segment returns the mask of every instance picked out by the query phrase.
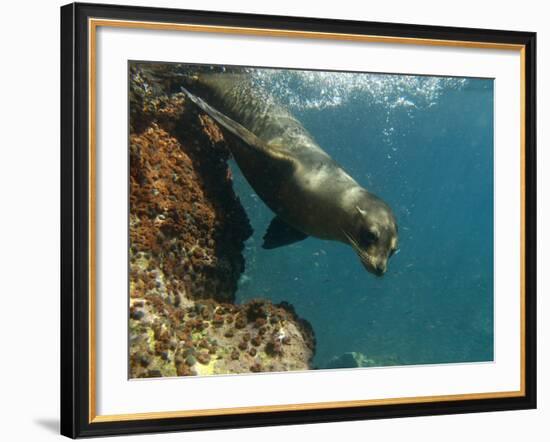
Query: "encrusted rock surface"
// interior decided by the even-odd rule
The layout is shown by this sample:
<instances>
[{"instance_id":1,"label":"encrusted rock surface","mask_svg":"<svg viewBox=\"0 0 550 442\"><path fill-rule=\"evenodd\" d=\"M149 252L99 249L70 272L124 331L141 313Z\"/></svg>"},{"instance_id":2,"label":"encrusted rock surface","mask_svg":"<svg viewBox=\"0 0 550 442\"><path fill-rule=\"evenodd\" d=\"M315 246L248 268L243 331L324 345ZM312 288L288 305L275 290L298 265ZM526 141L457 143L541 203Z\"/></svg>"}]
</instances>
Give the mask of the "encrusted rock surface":
<instances>
[{"instance_id":1,"label":"encrusted rock surface","mask_svg":"<svg viewBox=\"0 0 550 442\"><path fill-rule=\"evenodd\" d=\"M130 377L150 377L297 370L308 369L315 347L314 333L307 322L299 318L289 304L272 305L269 301L259 299L243 305L233 304L237 281L244 269L243 243L252 233L246 214L233 190L231 174L227 164L230 154L221 131L208 116L197 113L178 90L177 65L138 65L131 66L130 75L130 304L129 324L130 338Z\"/></svg>"}]
</instances>

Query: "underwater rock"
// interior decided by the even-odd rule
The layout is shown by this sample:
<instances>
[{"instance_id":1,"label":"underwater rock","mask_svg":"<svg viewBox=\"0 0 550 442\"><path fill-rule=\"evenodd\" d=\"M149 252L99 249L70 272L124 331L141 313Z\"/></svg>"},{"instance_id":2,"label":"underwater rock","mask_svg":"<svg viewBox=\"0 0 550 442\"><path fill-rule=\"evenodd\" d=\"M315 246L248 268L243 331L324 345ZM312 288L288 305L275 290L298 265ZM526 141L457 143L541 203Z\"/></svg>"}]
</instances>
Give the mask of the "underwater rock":
<instances>
[{"instance_id":1,"label":"underwater rock","mask_svg":"<svg viewBox=\"0 0 550 442\"><path fill-rule=\"evenodd\" d=\"M231 173L227 163L229 153L222 133L209 117L199 115L187 109L185 98L179 91L178 76L164 65L133 65L130 70L130 254L130 303L129 322L130 344L130 377L181 376L309 369L315 350L315 336L308 322L298 317L290 304L284 303L277 305L263 299L251 301L243 305L234 305L238 282L244 269L243 247L252 230L245 212L233 190Z\"/></svg>"},{"instance_id":2,"label":"underwater rock","mask_svg":"<svg viewBox=\"0 0 550 442\"><path fill-rule=\"evenodd\" d=\"M329 369L345 368L349 368L368 367L373 366L374 362L366 357L365 355L359 352L347 352L330 360L324 368Z\"/></svg>"},{"instance_id":3,"label":"underwater rock","mask_svg":"<svg viewBox=\"0 0 550 442\"><path fill-rule=\"evenodd\" d=\"M186 135L191 140L198 140L202 149L195 146L191 148L167 131L170 126L159 121L150 121L140 134L132 133L130 139L130 234L131 258L135 258L138 279L145 279L145 284L158 284L160 290L168 294L184 291L189 298L213 298L223 301L232 301L244 264L242 253L244 242L252 232L247 216L232 188L231 178L227 164L228 152L220 144L223 139L212 138L202 125L197 123ZM162 275L174 275L170 282L184 287L164 287L163 278L144 269L144 261L150 261ZM184 113L183 103L178 99L163 108L182 106L182 110L165 112L179 119Z\"/></svg>"},{"instance_id":4,"label":"underwater rock","mask_svg":"<svg viewBox=\"0 0 550 442\"><path fill-rule=\"evenodd\" d=\"M130 298L130 359L131 377L151 377L153 372L160 376L221 374L269 371L308 370L315 351L315 339L310 326L303 320L296 320L295 313L286 309L286 305L275 305L268 301L255 300L241 306L234 306L223 314L224 322L216 327L210 326L215 320L215 316L209 321L200 321L204 326L199 327L196 318L197 301L185 301L186 308L173 306L164 298L152 292L141 298ZM268 320L262 332L256 328L256 321L248 321L242 329L235 329L235 321L227 319L244 313L252 306L256 309L260 302ZM215 306L217 301L203 301Z\"/></svg>"},{"instance_id":5,"label":"underwater rock","mask_svg":"<svg viewBox=\"0 0 550 442\"><path fill-rule=\"evenodd\" d=\"M402 361L395 355L373 356L368 357L359 352L347 352L339 356L334 357L322 368L325 369L351 368L388 366L403 365Z\"/></svg>"}]
</instances>

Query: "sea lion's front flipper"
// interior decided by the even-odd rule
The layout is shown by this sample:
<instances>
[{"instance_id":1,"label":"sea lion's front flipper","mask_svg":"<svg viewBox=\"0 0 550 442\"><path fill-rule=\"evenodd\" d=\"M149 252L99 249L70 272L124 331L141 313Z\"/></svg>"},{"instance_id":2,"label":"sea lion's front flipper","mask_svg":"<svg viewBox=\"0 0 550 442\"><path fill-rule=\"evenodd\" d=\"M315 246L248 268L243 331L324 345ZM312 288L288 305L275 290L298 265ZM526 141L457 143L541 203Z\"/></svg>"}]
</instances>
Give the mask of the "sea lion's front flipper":
<instances>
[{"instance_id":1,"label":"sea lion's front flipper","mask_svg":"<svg viewBox=\"0 0 550 442\"><path fill-rule=\"evenodd\" d=\"M271 222L263 238L264 241L262 247L265 249L271 249L287 245L301 241L309 236L294 228L285 222L280 218L276 216Z\"/></svg>"},{"instance_id":2,"label":"sea lion's front flipper","mask_svg":"<svg viewBox=\"0 0 550 442\"><path fill-rule=\"evenodd\" d=\"M182 91L188 96L190 100L211 117L221 126L240 139L248 146L253 148L258 153L269 157L270 161L282 162L287 167L294 168L294 161L286 154L282 148L274 149L248 129L211 106L199 97L193 94L183 87L181 87Z\"/></svg>"}]
</instances>

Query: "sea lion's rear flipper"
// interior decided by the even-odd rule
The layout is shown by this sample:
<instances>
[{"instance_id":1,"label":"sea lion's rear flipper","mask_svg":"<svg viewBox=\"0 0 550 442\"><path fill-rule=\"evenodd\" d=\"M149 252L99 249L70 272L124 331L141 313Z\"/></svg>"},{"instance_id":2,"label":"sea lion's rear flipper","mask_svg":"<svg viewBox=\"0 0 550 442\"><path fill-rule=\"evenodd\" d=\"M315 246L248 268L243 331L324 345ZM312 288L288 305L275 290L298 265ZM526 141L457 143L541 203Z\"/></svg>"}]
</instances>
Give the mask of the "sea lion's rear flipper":
<instances>
[{"instance_id":1,"label":"sea lion's rear flipper","mask_svg":"<svg viewBox=\"0 0 550 442\"><path fill-rule=\"evenodd\" d=\"M276 216L271 222L263 238L264 241L262 245L263 249L272 249L304 240L308 235L294 228L285 222L280 218Z\"/></svg>"},{"instance_id":2,"label":"sea lion's rear flipper","mask_svg":"<svg viewBox=\"0 0 550 442\"><path fill-rule=\"evenodd\" d=\"M271 162L275 161L281 165L284 164L284 167L293 168L295 165L293 160L287 155L282 148L274 149L248 129L211 106L199 97L193 94L183 87L181 87L182 90L193 103L215 120L218 124L243 141L248 146L253 148L256 152L269 158Z\"/></svg>"}]
</instances>

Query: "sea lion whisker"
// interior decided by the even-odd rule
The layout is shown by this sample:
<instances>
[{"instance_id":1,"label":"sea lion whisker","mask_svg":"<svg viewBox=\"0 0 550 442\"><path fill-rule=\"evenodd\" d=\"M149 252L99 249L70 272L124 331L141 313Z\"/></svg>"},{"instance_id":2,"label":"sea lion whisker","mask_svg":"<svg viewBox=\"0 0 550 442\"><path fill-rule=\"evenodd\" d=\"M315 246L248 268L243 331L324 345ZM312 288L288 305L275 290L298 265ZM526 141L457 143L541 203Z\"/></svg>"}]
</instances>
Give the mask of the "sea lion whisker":
<instances>
[{"instance_id":1,"label":"sea lion whisker","mask_svg":"<svg viewBox=\"0 0 550 442\"><path fill-rule=\"evenodd\" d=\"M353 249L362 257L366 255L362 249L361 251L361 249L358 242L350 233L345 230L342 230L342 231L349 241Z\"/></svg>"},{"instance_id":2,"label":"sea lion whisker","mask_svg":"<svg viewBox=\"0 0 550 442\"><path fill-rule=\"evenodd\" d=\"M341 230L348 239L352 247L356 252L359 256L360 258L363 262L367 262L372 265L373 265L373 261L372 257L368 255L365 251L361 249L359 243L350 233L343 229Z\"/></svg>"},{"instance_id":3,"label":"sea lion whisker","mask_svg":"<svg viewBox=\"0 0 550 442\"><path fill-rule=\"evenodd\" d=\"M351 244L353 249L359 254L361 255L364 253L360 247L358 241L352 236L349 233L345 232L346 235Z\"/></svg>"},{"instance_id":4,"label":"sea lion whisker","mask_svg":"<svg viewBox=\"0 0 550 442\"><path fill-rule=\"evenodd\" d=\"M346 237L354 249L357 249L358 245L357 241L353 238L353 236L343 229L341 229L342 232Z\"/></svg>"}]
</instances>

